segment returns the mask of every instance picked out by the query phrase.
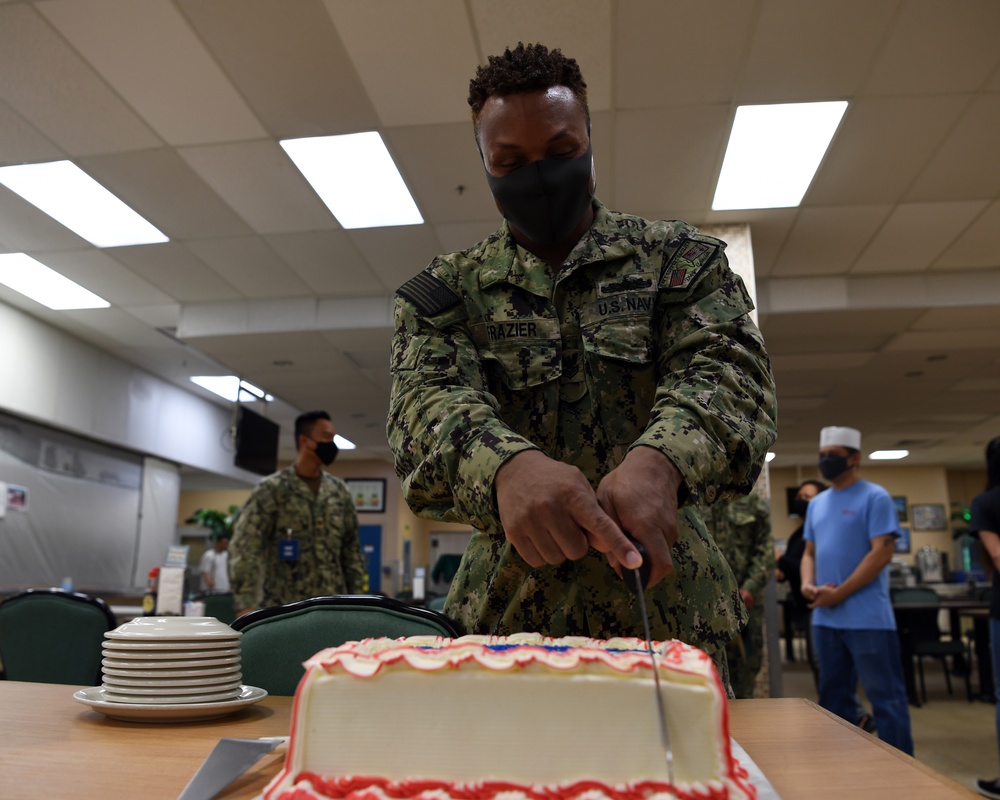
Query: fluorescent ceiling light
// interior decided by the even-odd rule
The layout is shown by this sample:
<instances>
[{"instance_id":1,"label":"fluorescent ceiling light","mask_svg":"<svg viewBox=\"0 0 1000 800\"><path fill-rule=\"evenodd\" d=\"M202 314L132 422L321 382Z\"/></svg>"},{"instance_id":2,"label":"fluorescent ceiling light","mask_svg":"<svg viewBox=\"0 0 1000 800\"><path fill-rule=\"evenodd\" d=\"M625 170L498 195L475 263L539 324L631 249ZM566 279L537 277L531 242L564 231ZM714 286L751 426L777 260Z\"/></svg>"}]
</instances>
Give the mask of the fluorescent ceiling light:
<instances>
[{"instance_id":1,"label":"fluorescent ceiling light","mask_svg":"<svg viewBox=\"0 0 1000 800\"><path fill-rule=\"evenodd\" d=\"M737 110L712 207L717 210L793 207L799 205L823 157L847 107L847 101L768 105L740 106Z\"/></svg>"},{"instance_id":2,"label":"fluorescent ceiling light","mask_svg":"<svg viewBox=\"0 0 1000 800\"><path fill-rule=\"evenodd\" d=\"M777 455L773 452L767 452L765 458L765 462L768 463L772 461L776 456Z\"/></svg>"},{"instance_id":3,"label":"fluorescent ceiling light","mask_svg":"<svg viewBox=\"0 0 1000 800\"><path fill-rule=\"evenodd\" d=\"M340 450L351 450L356 449L356 445L352 442L339 434L335 434L334 441Z\"/></svg>"},{"instance_id":4,"label":"fluorescent ceiling light","mask_svg":"<svg viewBox=\"0 0 1000 800\"><path fill-rule=\"evenodd\" d=\"M58 161L43 163L0 167L0 183L97 247L112 247L166 242L169 238L70 161Z\"/></svg>"},{"instance_id":5,"label":"fluorescent ceiling light","mask_svg":"<svg viewBox=\"0 0 1000 800\"><path fill-rule=\"evenodd\" d=\"M352 134L283 140L280 144L341 225L346 229L422 224L423 219L380 135L376 131Z\"/></svg>"},{"instance_id":6,"label":"fluorescent ceiling light","mask_svg":"<svg viewBox=\"0 0 1000 800\"><path fill-rule=\"evenodd\" d=\"M906 457L910 454L908 450L878 450L869 454L869 459L874 460L898 460Z\"/></svg>"},{"instance_id":7,"label":"fluorescent ceiling light","mask_svg":"<svg viewBox=\"0 0 1000 800\"><path fill-rule=\"evenodd\" d=\"M231 402L253 402L259 399L269 402L274 399L272 395L266 393L258 387L233 375L224 376L194 376L190 378L192 382L213 393Z\"/></svg>"},{"instance_id":8,"label":"fluorescent ceiling light","mask_svg":"<svg viewBox=\"0 0 1000 800\"><path fill-rule=\"evenodd\" d=\"M12 289L53 310L62 310L104 308L111 306L109 302L27 255L22 253L0 254L0 282Z\"/></svg>"}]
</instances>

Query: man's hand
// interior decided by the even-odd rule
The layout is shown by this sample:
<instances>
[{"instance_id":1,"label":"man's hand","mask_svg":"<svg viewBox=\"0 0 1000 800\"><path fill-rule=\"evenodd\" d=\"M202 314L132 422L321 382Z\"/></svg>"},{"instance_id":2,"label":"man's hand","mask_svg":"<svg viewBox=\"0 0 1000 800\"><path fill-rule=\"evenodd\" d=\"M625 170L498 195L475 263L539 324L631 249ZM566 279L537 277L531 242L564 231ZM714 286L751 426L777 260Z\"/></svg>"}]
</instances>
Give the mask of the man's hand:
<instances>
[{"instance_id":1,"label":"man's hand","mask_svg":"<svg viewBox=\"0 0 1000 800\"><path fill-rule=\"evenodd\" d=\"M590 484L579 469L550 458L538 450L526 450L507 460L496 474L495 487L500 520L507 538L524 561L534 568L547 564L555 565L582 558L591 546L604 553L613 553L617 561L633 569L640 565L641 557L616 524L602 509Z\"/></svg>"},{"instance_id":2,"label":"man's hand","mask_svg":"<svg viewBox=\"0 0 1000 800\"><path fill-rule=\"evenodd\" d=\"M837 585L828 583L821 586L813 587L812 601L809 605L809 608L826 607L831 607L837 605L842 602L843 599Z\"/></svg>"},{"instance_id":3,"label":"man's hand","mask_svg":"<svg viewBox=\"0 0 1000 800\"><path fill-rule=\"evenodd\" d=\"M745 605L748 610L753 610L755 606L755 601L754 597L752 593L744 589L740 589L739 593Z\"/></svg>"},{"instance_id":4,"label":"man's hand","mask_svg":"<svg viewBox=\"0 0 1000 800\"><path fill-rule=\"evenodd\" d=\"M597 499L601 506L620 528L643 545L651 562L649 585L655 585L673 570L673 564L669 549L678 539L679 531L677 519L678 491L682 483L682 477L672 462L655 448L640 446L629 451L622 463L602 480L597 491ZM633 568L617 557L615 552L601 550L606 553L610 564L620 572L621 568Z\"/></svg>"}]
</instances>

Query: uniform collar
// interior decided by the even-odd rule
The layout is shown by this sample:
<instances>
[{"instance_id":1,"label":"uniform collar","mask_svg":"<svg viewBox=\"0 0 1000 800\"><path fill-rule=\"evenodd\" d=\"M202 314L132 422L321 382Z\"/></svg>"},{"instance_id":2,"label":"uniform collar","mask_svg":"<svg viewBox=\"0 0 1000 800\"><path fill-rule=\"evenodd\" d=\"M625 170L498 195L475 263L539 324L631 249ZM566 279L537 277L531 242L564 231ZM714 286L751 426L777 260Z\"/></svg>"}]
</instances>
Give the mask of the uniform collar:
<instances>
[{"instance_id":1,"label":"uniform collar","mask_svg":"<svg viewBox=\"0 0 1000 800\"><path fill-rule=\"evenodd\" d=\"M506 219L502 226L483 243L480 254L484 266L480 273L480 284L484 289L502 281L514 284L534 294L550 296L553 279L549 266L517 244L511 235ZM564 279L585 264L618 259L633 255L636 249L611 212L595 197L593 201L595 216L594 221L567 258L555 279L557 281Z\"/></svg>"}]
</instances>

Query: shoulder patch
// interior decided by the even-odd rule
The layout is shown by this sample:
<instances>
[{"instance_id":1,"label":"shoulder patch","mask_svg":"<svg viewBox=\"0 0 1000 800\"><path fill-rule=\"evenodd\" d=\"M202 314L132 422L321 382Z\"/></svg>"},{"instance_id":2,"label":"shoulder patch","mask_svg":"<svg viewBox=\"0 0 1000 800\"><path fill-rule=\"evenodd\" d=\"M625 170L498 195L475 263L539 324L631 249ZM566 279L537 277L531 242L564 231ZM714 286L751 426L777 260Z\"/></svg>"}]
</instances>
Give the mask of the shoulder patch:
<instances>
[{"instance_id":1,"label":"shoulder patch","mask_svg":"<svg viewBox=\"0 0 1000 800\"><path fill-rule=\"evenodd\" d=\"M691 234L683 238L665 260L658 287L661 290L683 290L688 288L702 271L713 261L724 246L723 242L713 237Z\"/></svg>"},{"instance_id":2,"label":"shoulder patch","mask_svg":"<svg viewBox=\"0 0 1000 800\"><path fill-rule=\"evenodd\" d=\"M419 312L425 316L434 316L452 307L460 302L459 296L439 278L425 270L409 280L397 289L396 294L413 303Z\"/></svg>"}]
</instances>

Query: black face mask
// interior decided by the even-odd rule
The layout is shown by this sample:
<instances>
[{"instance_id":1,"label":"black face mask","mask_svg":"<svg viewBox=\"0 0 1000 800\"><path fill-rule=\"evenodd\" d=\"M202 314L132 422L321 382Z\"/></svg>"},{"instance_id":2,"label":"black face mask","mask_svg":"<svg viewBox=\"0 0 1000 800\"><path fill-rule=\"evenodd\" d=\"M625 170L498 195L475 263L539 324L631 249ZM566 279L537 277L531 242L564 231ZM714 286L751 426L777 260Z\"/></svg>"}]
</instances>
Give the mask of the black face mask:
<instances>
[{"instance_id":1,"label":"black face mask","mask_svg":"<svg viewBox=\"0 0 1000 800\"><path fill-rule=\"evenodd\" d=\"M848 464L848 457L833 454L822 456L819 460L819 472L828 480L834 480L845 472L850 468Z\"/></svg>"},{"instance_id":2,"label":"black face mask","mask_svg":"<svg viewBox=\"0 0 1000 800\"><path fill-rule=\"evenodd\" d=\"M590 187L593 163L591 145L584 154L575 159L546 159L529 163L498 178L487 173L487 179L491 192L502 209L505 219L532 242L538 244L551 244L563 241L571 234L591 203L593 196Z\"/></svg>"},{"instance_id":3,"label":"black face mask","mask_svg":"<svg viewBox=\"0 0 1000 800\"><path fill-rule=\"evenodd\" d=\"M314 440L316 444L315 452L320 461L325 465L329 466L337 457L339 449L336 443L332 441L318 441Z\"/></svg>"},{"instance_id":4,"label":"black face mask","mask_svg":"<svg viewBox=\"0 0 1000 800\"><path fill-rule=\"evenodd\" d=\"M810 501L804 498L797 497L793 499L792 512L800 518L804 519L806 515L808 507Z\"/></svg>"}]
</instances>

